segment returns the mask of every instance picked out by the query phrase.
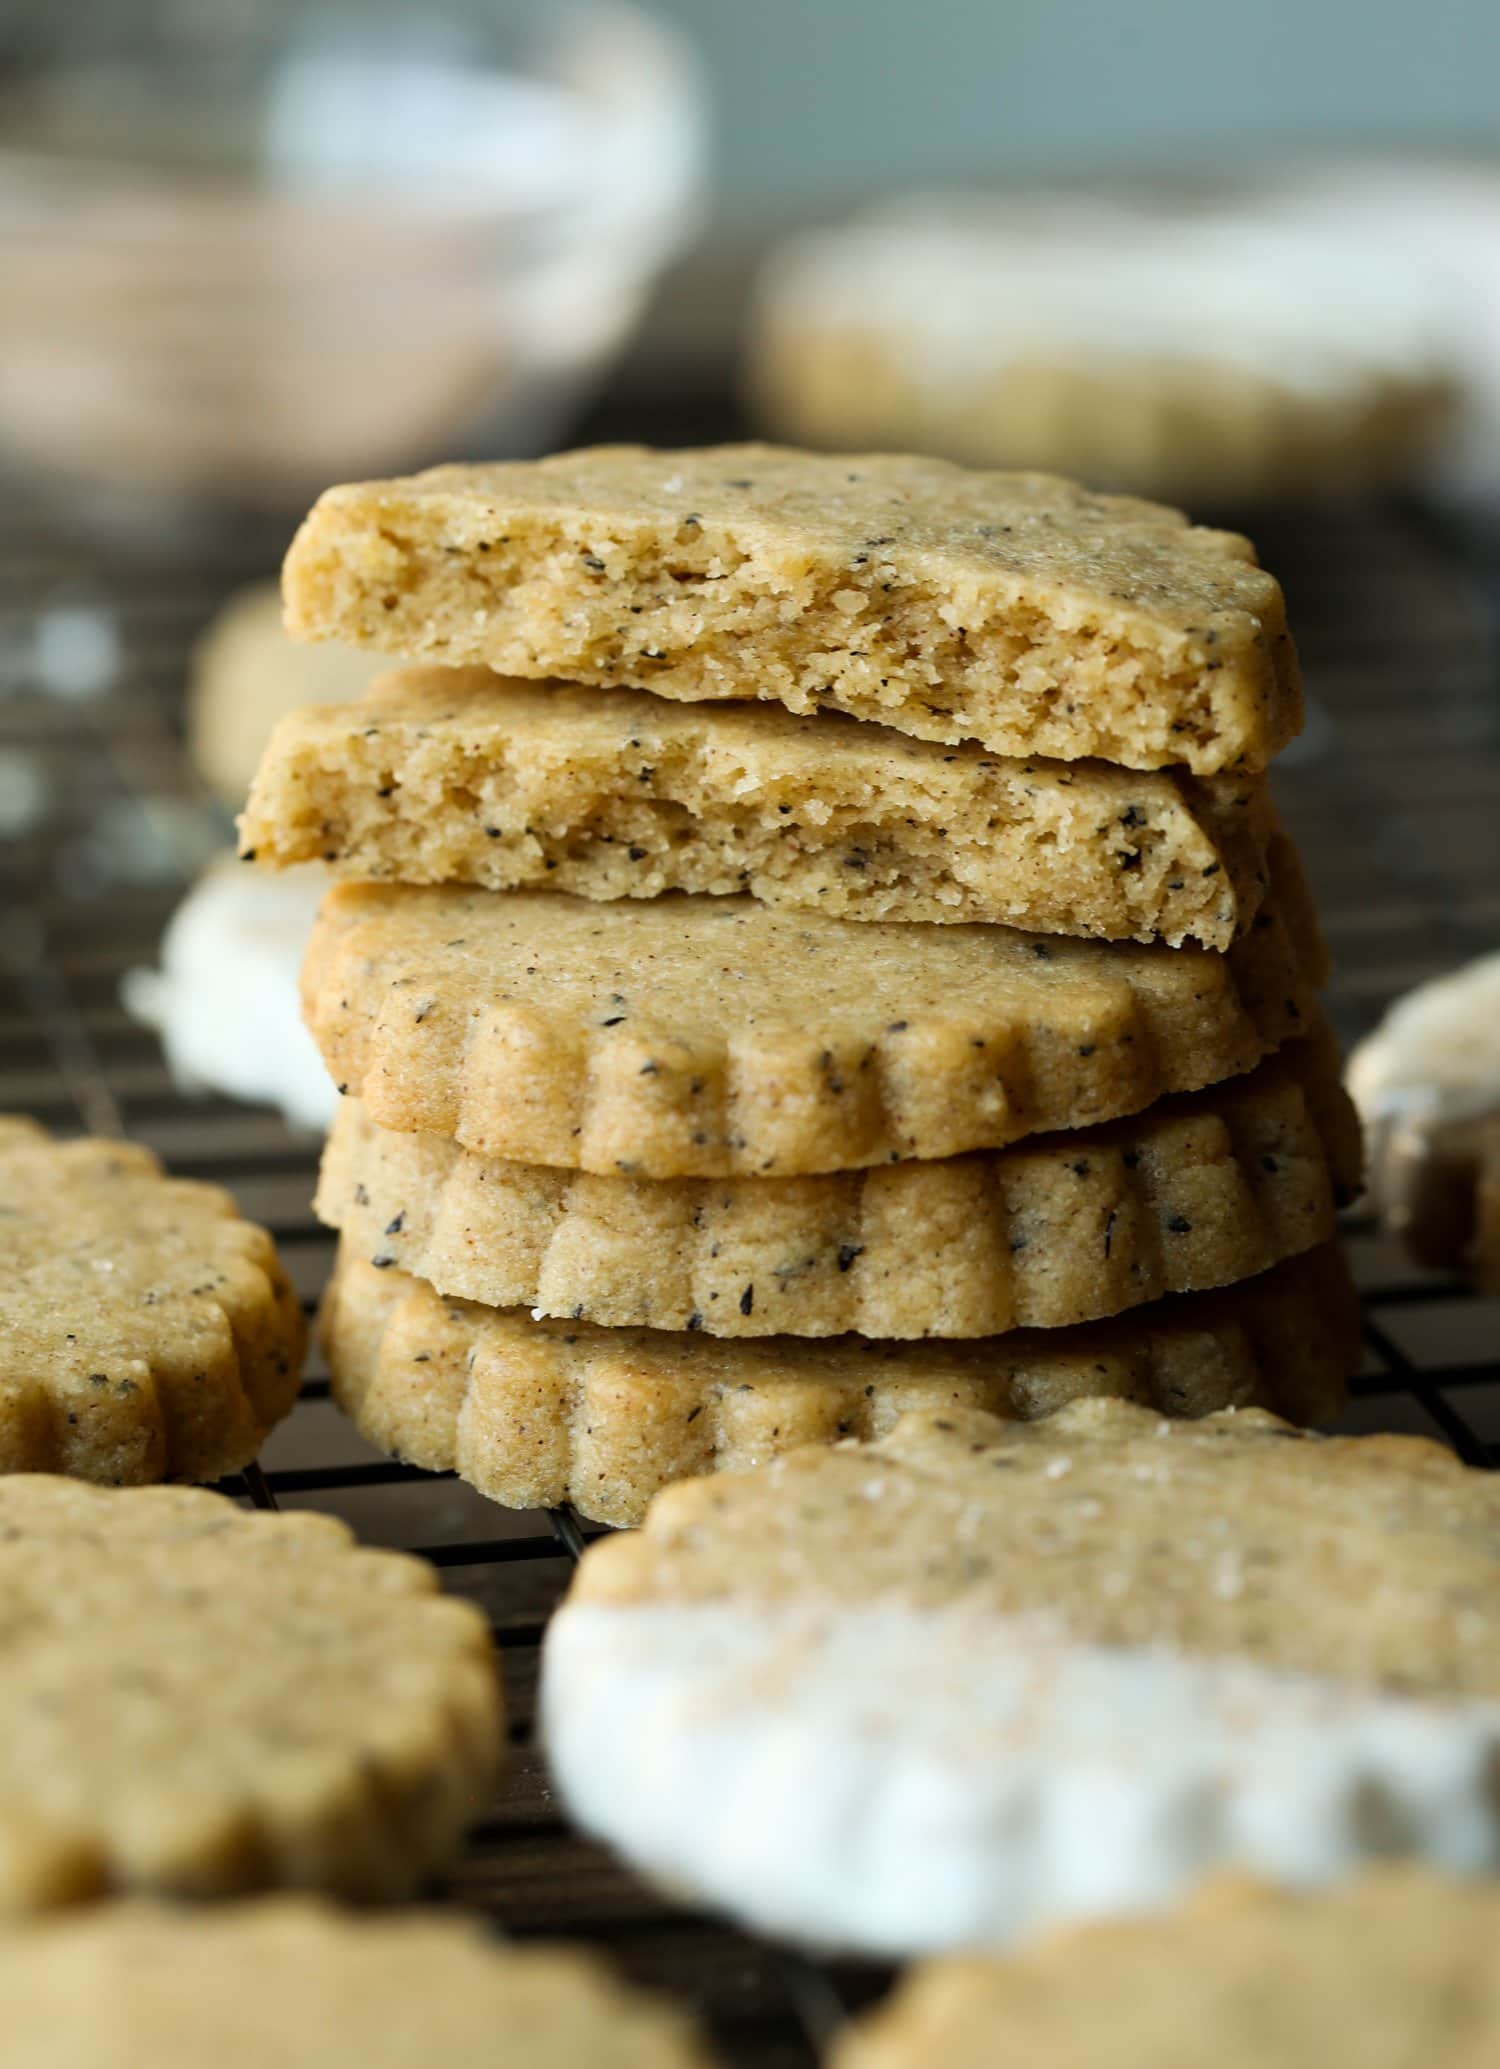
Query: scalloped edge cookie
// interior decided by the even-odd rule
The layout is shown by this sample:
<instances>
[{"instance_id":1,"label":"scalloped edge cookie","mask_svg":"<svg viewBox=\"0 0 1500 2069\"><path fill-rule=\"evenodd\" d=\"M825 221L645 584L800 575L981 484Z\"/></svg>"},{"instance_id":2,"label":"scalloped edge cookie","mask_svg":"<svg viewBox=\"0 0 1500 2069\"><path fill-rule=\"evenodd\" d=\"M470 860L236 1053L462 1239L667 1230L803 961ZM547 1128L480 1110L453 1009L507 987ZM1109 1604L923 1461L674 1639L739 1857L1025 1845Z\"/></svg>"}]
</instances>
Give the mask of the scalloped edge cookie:
<instances>
[{"instance_id":1,"label":"scalloped edge cookie","mask_svg":"<svg viewBox=\"0 0 1500 2069\"><path fill-rule=\"evenodd\" d=\"M377 1126L430 1132L514 1161L650 1177L815 1173L950 1156L1139 1111L1158 1098L1237 1076L1312 1022L1326 962L1307 888L1285 836L1276 841L1272 893L1247 934L1226 953L1029 935L1005 928L862 924L775 912L746 899L682 896L605 906L551 894L338 884L323 901L301 978L305 1017L336 1085L360 1098Z\"/></svg>"},{"instance_id":2,"label":"scalloped edge cookie","mask_svg":"<svg viewBox=\"0 0 1500 2069\"><path fill-rule=\"evenodd\" d=\"M344 1244L325 1295L320 1326L334 1397L365 1438L392 1455L431 1470L454 1470L490 1498L517 1509L571 1502L590 1519L622 1526L637 1524L660 1487L699 1473L742 1471L802 1444L883 1435L908 1408L983 1408L1030 1420L1082 1395L1105 1394L1146 1402L1164 1414L1197 1416L1232 1405L1270 1405L1297 1421L1321 1422L1338 1413L1359 1354L1359 1307L1341 1252L1327 1244L1240 1286L1165 1301L1103 1323L958 1342L883 1343L856 1336L728 1341L694 1332L607 1329L443 1299L422 1282L353 1254Z\"/></svg>"},{"instance_id":3,"label":"scalloped edge cookie","mask_svg":"<svg viewBox=\"0 0 1500 2069\"><path fill-rule=\"evenodd\" d=\"M104 1137L57 1142L28 1119L0 1115L0 1225L9 1252L0 1282L0 1472L58 1472L110 1484L217 1479L248 1464L271 1428L290 1411L298 1391L307 1333L301 1305L266 1230L242 1218L232 1197L221 1188L170 1177L149 1149Z\"/></svg>"},{"instance_id":4,"label":"scalloped edge cookie","mask_svg":"<svg viewBox=\"0 0 1500 2069\"><path fill-rule=\"evenodd\" d=\"M1280 587L1241 536L1193 527L1178 510L1094 493L1052 475L974 472L937 459L891 454L830 456L750 443L685 451L609 446L527 461L439 467L410 478L331 487L297 531L282 574L292 636L340 640L427 662L484 664L502 673L645 688L670 699L773 699L800 713L833 708L936 742L977 740L996 753L1099 759L1144 769L1184 763L1198 775L1263 766L1302 726L1302 687Z\"/></svg>"},{"instance_id":5,"label":"scalloped edge cookie","mask_svg":"<svg viewBox=\"0 0 1500 2069\"><path fill-rule=\"evenodd\" d=\"M649 1180L575 1173L478 1156L438 1137L376 1128L357 1101L343 1102L324 1152L314 1210L360 1255L428 1281L441 1295L606 1326L705 1331L715 1336L973 1337L1088 1321L1173 1293L1233 1284L1332 1237L1335 1211L1360 1189L1359 1121L1339 1082L1338 1052L1326 1023L1241 1079L1165 1102L1123 1122L959 1159L794 1178Z\"/></svg>"}]
</instances>

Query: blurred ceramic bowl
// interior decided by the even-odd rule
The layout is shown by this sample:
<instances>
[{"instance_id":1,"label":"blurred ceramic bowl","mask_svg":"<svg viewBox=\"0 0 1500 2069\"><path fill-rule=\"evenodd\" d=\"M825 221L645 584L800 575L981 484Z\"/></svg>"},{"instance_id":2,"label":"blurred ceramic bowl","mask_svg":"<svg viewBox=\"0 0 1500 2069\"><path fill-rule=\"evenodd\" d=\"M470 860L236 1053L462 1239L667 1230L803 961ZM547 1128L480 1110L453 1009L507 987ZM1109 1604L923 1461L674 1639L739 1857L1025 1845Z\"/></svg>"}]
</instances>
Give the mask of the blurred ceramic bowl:
<instances>
[{"instance_id":1,"label":"blurred ceramic bowl","mask_svg":"<svg viewBox=\"0 0 1500 2069\"><path fill-rule=\"evenodd\" d=\"M216 506L291 515L332 479L406 469L455 451L525 453L552 443L631 329L657 273L691 231L702 203L705 107L693 56L672 31L618 0L527 7L495 0L482 27L458 28L417 13L299 15L295 26L189 44L166 34L128 56L58 56L16 77L0 99L0 451L56 482L100 495L149 492L185 510Z\"/></svg>"}]
</instances>

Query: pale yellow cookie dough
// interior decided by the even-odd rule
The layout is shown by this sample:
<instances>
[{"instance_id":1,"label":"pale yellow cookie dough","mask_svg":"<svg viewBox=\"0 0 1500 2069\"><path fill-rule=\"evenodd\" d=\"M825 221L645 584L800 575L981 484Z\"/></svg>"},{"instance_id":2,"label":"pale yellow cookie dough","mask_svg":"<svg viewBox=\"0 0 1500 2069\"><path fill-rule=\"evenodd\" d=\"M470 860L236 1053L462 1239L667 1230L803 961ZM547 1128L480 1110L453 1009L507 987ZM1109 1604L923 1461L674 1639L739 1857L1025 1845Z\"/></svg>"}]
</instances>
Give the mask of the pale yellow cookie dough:
<instances>
[{"instance_id":1,"label":"pale yellow cookie dough","mask_svg":"<svg viewBox=\"0 0 1500 2069\"><path fill-rule=\"evenodd\" d=\"M940 460L888 455L823 456L770 446L740 445L682 451L604 447L533 461L442 467L408 479L339 486L324 493L294 540L283 575L292 635L340 640L442 664L482 663L503 673L642 687L675 699L771 699L795 711L840 710L931 741L977 740L996 753L1101 759L1141 769L1183 763L1198 774L1263 766L1301 727L1303 696L1280 589L1240 536L1190 527L1179 511L1093 493L1052 475L973 473Z\"/></svg>"},{"instance_id":2,"label":"pale yellow cookie dough","mask_svg":"<svg viewBox=\"0 0 1500 2069\"><path fill-rule=\"evenodd\" d=\"M1005 760L972 745L949 749L833 714L801 719L775 706L676 705L644 693L525 682L476 669L424 669L391 674L356 703L301 711L283 720L269 744L240 826L242 854L274 868L321 859L345 877L505 888L548 887L597 899L648 898L669 890L725 894L748 890L767 904L857 919L1015 924L1047 932L1227 947L1251 920L1265 891L1274 821L1264 779L1248 775L1196 779L1181 771L1132 772L1102 763Z\"/></svg>"}]
</instances>

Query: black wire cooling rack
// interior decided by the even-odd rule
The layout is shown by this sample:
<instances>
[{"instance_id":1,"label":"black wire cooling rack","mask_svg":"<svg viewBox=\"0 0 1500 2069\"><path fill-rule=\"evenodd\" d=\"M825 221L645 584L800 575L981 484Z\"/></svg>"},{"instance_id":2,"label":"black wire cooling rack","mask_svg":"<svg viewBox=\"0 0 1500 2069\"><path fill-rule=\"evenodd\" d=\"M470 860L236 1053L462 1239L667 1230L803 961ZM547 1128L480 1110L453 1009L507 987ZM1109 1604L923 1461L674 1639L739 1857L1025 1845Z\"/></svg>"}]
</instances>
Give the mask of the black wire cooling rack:
<instances>
[{"instance_id":1,"label":"black wire cooling rack","mask_svg":"<svg viewBox=\"0 0 1500 2069\"><path fill-rule=\"evenodd\" d=\"M0 497L0 1107L28 1112L57 1132L124 1132L153 1146L177 1172L229 1186L247 1214L269 1226L310 1309L331 1261L331 1242L309 1211L316 1145L264 1111L177 1093L153 1034L129 1019L119 993L127 970L151 964L163 925L199 862L228 839L228 822L199 785L180 747L185 658L193 639L237 581L273 571L279 540L246 536L151 560L50 527L20 493ZM1264 556L1287 583L1313 701L1310 730L1277 772L1282 808L1303 849L1338 964L1330 1004L1345 1039L1356 1038L1396 992L1500 941L1500 566L1415 511L1315 511L1259 527ZM511 1776L438 1900L480 1909L515 1936L565 1936L600 1945L624 1972L690 2002L731 2061L771 2065L809 2062L829 2028L884 1981L873 1972L819 1967L665 1903L560 1820L531 1731L539 1642L582 1542L567 1513L510 1514L455 1480L378 1459L333 1409L316 1360L301 1405L236 1492L260 1504L325 1509L343 1516L366 1541L417 1550L490 1616L504 1658L513 1750ZM1500 1464L1500 1306L1418 1271L1357 1214L1347 1228L1365 1300L1367 1353L1349 1424L1439 1435L1473 1463ZM696 427L630 424L624 429L683 442Z\"/></svg>"}]
</instances>

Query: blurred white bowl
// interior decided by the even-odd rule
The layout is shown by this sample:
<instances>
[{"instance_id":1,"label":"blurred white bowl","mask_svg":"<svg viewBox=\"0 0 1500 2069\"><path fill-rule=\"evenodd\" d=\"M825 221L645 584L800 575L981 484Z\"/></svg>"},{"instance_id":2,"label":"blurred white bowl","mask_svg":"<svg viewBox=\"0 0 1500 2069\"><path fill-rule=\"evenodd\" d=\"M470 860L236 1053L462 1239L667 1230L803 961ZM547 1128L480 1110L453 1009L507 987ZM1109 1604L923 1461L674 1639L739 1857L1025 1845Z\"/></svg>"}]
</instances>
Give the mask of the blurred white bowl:
<instances>
[{"instance_id":1,"label":"blurred white bowl","mask_svg":"<svg viewBox=\"0 0 1500 2069\"><path fill-rule=\"evenodd\" d=\"M17 81L0 104L0 451L84 492L151 491L182 507L256 507L290 515L331 479L407 468L459 450L523 453L551 443L630 330L657 272L691 231L701 206L705 158L704 100L693 58L676 34L619 0L527 6L495 0L483 29L460 30L418 13L301 18L298 28L191 44L164 33L153 55L52 62Z\"/></svg>"}]
</instances>

